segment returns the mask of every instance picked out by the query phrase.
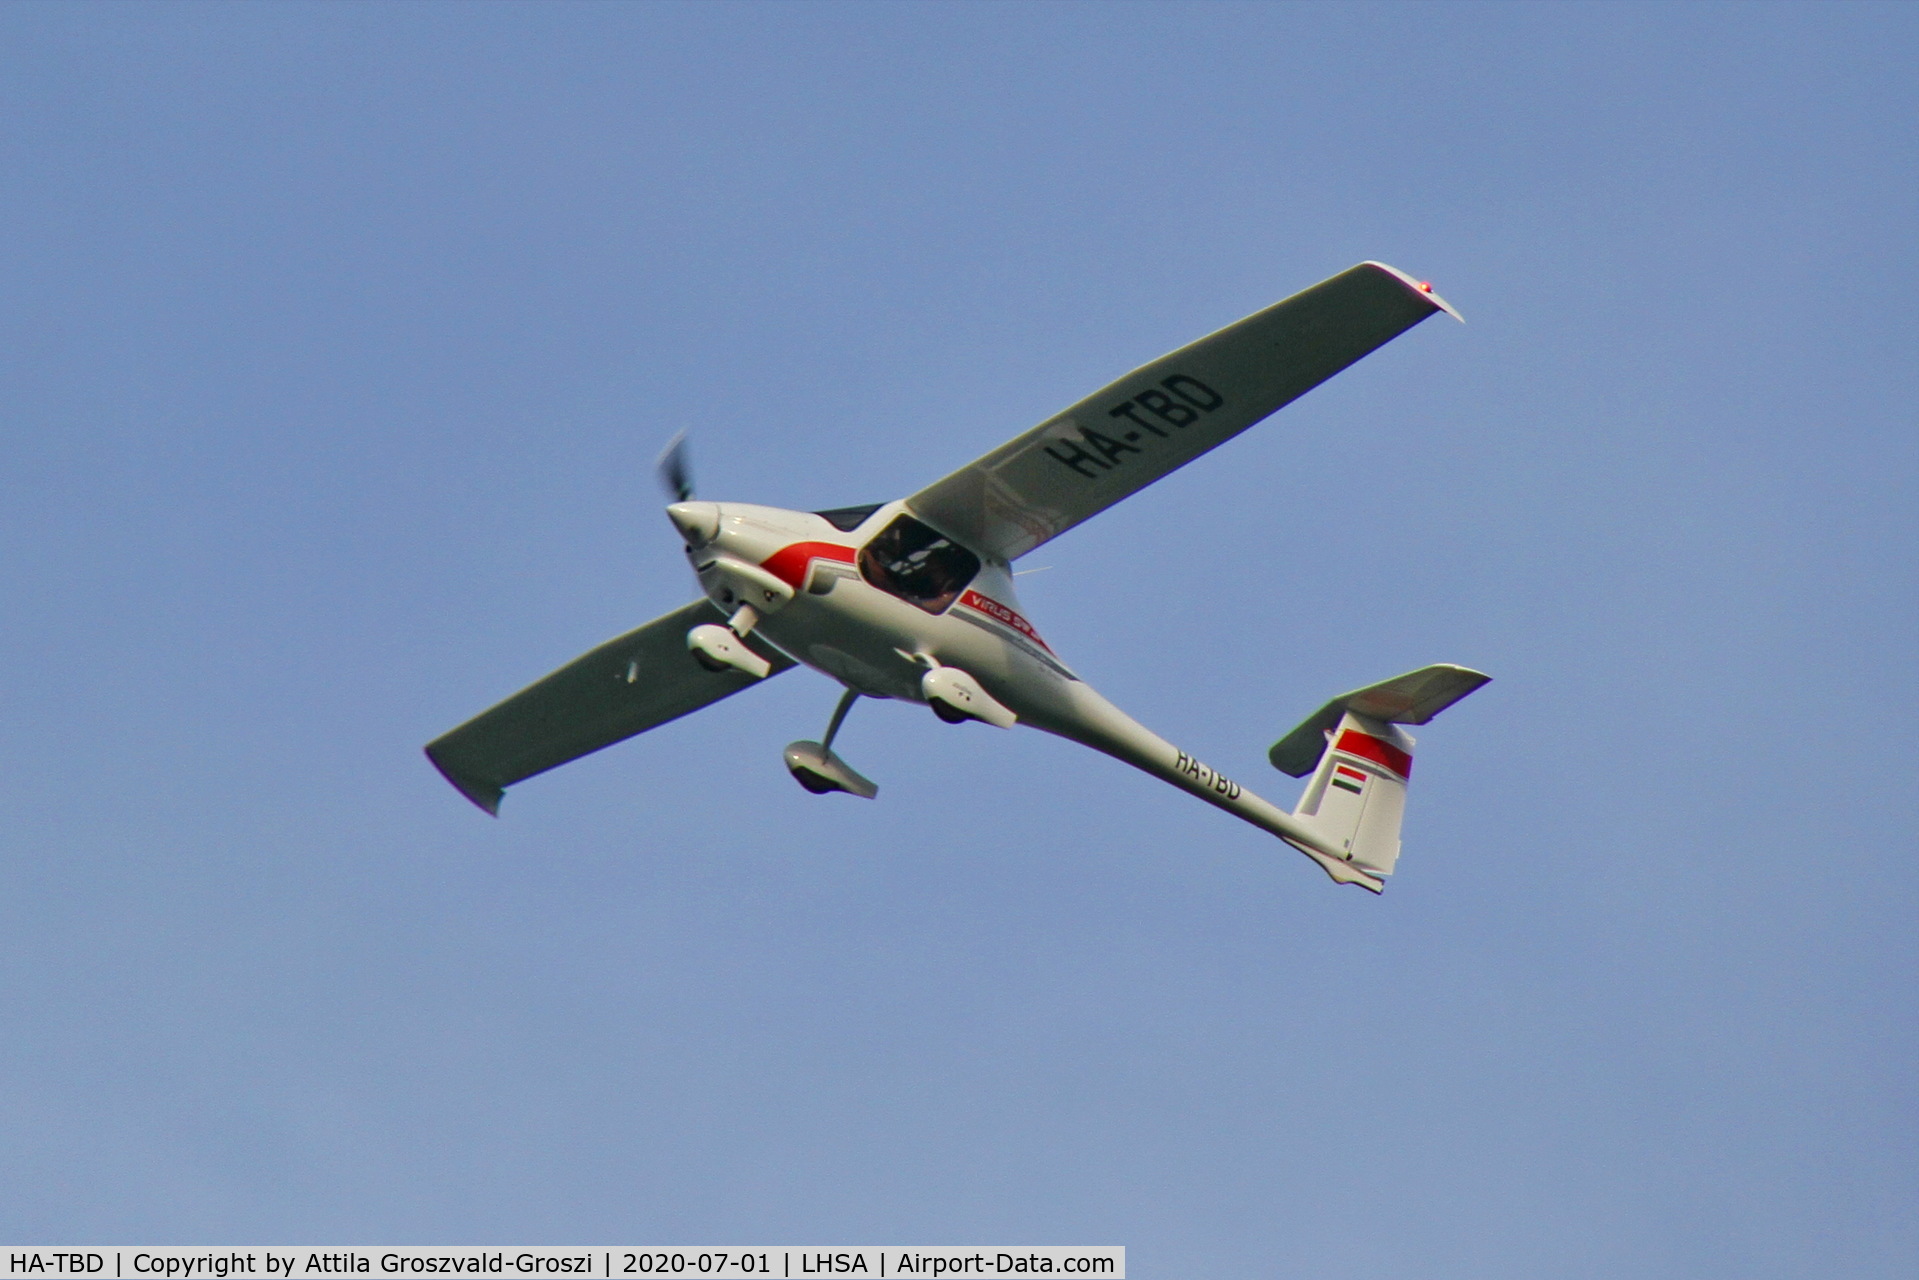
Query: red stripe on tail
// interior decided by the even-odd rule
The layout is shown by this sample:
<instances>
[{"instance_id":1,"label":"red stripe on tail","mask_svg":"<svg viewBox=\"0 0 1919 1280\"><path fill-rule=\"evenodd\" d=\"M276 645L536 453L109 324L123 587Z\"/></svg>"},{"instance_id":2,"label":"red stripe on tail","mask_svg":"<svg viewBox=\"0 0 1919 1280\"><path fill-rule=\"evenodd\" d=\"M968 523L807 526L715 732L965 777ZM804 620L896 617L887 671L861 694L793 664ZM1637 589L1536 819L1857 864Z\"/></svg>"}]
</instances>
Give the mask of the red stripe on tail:
<instances>
[{"instance_id":1,"label":"red stripe on tail","mask_svg":"<svg viewBox=\"0 0 1919 1280\"><path fill-rule=\"evenodd\" d=\"M1368 760L1383 766L1403 778L1409 778L1413 758L1389 742L1348 728L1335 745L1336 750Z\"/></svg>"}]
</instances>

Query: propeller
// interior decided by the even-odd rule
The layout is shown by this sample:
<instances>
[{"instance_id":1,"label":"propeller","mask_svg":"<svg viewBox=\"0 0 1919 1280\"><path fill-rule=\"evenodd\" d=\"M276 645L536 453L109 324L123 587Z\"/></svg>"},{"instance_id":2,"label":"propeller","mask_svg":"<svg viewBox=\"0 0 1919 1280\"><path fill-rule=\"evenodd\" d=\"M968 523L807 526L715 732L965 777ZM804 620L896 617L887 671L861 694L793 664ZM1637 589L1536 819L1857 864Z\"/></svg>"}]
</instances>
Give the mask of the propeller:
<instances>
[{"instance_id":1,"label":"propeller","mask_svg":"<svg viewBox=\"0 0 1919 1280\"><path fill-rule=\"evenodd\" d=\"M688 456L686 431L681 431L675 435L656 460L656 470L662 484L674 502L688 502L694 497L694 489Z\"/></svg>"}]
</instances>

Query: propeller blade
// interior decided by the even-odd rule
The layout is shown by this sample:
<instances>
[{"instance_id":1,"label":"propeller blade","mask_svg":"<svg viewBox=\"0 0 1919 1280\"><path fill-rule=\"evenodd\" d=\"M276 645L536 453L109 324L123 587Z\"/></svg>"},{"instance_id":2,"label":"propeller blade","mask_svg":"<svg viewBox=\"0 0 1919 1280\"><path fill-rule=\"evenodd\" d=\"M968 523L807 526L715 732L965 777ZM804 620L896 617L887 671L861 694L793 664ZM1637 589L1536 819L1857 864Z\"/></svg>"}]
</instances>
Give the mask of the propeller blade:
<instances>
[{"instance_id":1,"label":"propeller blade","mask_svg":"<svg viewBox=\"0 0 1919 1280\"><path fill-rule=\"evenodd\" d=\"M660 455L655 466L661 482L674 502L686 502L694 497L694 489L688 456L686 432L682 431L674 436Z\"/></svg>"}]
</instances>

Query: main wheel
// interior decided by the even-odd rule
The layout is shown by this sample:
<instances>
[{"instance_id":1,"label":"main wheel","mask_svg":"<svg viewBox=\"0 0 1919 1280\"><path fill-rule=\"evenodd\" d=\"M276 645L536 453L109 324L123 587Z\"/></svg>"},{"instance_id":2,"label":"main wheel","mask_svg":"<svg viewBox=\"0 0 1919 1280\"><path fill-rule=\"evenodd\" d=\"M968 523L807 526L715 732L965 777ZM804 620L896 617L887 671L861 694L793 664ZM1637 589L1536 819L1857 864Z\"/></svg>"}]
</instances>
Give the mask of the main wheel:
<instances>
[{"instance_id":1,"label":"main wheel","mask_svg":"<svg viewBox=\"0 0 1919 1280\"><path fill-rule=\"evenodd\" d=\"M953 707L943 700L935 698L930 701L930 705L938 718L949 724L961 724L972 718L965 713Z\"/></svg>"},{"instance_id":2,"label":"main wheel","mask_svg":"<svg viewBox=\"0 0 1919 1280\"><path fill-rule=\"evenodd\" d=\"M809 770L793 769L792 774L802 787L814 794L826 794L839 788L835 783Z\"/></svg>"}]
</instances>

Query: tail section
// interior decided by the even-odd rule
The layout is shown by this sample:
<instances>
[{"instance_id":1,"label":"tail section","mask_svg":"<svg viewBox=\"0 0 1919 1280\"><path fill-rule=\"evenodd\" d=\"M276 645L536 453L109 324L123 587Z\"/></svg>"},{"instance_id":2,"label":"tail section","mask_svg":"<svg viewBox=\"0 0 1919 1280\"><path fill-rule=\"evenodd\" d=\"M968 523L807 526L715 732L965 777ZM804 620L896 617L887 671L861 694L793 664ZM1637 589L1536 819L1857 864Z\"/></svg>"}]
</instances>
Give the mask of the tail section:
<instances>
[{"instance_id":1,"label":"tail section","mask_svg":"<svg viewBox=\"0 0 1919 1280\"><path fill-rule=\"evenodd\" d=\"M1391 874L1398 856L1406 790L1415 739L1393 725L1346 712L1338 723L1294 814L1330 848L1344 853L1347 860L1378 875Z\"/></svg>"},{"instance_id":2,"label":"tail section","mask_svg":"<svg viewBox=\"0 0 1919 1280\"><path fill-rule=\"evenodd\" d=\"M1313 775L1293 815L1327 849L1340 852L1348 863L1379 876L1391 874L1399 853L1401 828L1415 740L1399 726L1424 723L1489 681L1482 673L1440 663L1342 696L1327 704L1273 747L1269 755L1274 766L1294 776Z\"/></svg>"}]
</instances>

